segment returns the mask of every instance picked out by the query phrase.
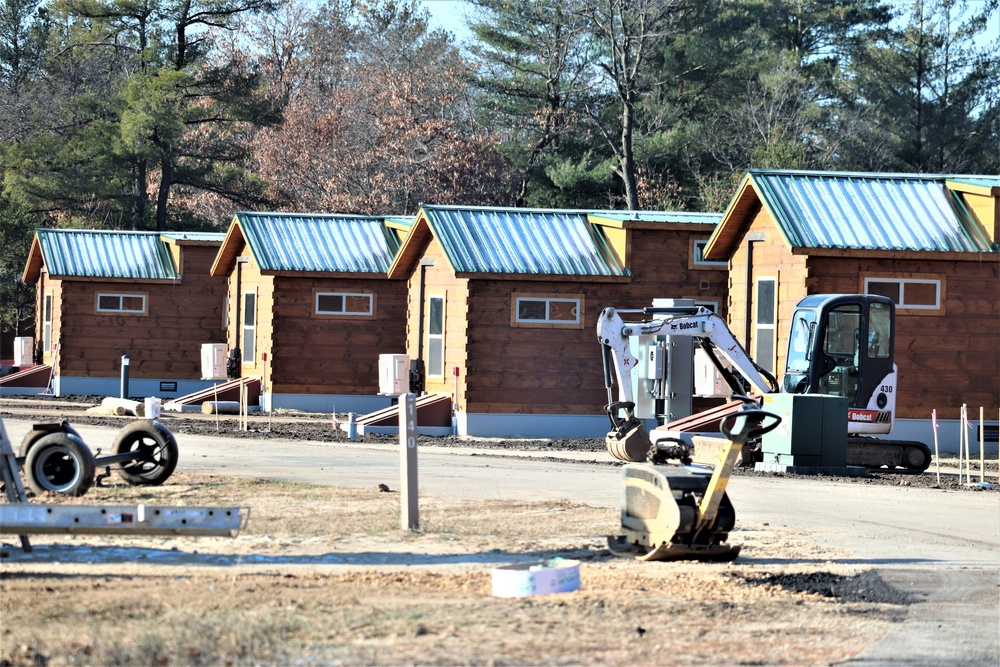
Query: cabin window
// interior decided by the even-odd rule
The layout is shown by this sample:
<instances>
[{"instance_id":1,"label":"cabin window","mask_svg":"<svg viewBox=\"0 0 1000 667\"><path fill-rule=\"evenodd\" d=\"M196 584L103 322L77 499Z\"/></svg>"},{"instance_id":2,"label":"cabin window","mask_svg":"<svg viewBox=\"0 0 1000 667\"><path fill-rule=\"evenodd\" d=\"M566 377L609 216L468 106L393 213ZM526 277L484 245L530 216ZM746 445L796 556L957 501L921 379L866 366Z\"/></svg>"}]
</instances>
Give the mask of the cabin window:
<instances>
[{"instance_id":1,"label":"cabin window","mask_svg":"<svg viewBox=\"0 0 1000 667\"><path fill-rule=\"evenodd\" d=\"M374 299L372 294L358 293L319 292L315 294L315 315L331 315L362 316L369 317L373 315L373 303Z\"/></svg>"},{"instance_id":2,"label":"cabin window","mask_svg":"<svg viewBox=\"0 0 1000 667\"><path fill-rule=\"evenodd\" d=\"M127 294L105 293L98 293L96 297L97 308L97 312L102 313L141 314L146 314L146 294Z\"/></svg>"},{"instance_id":3,"label":"cabin window","mask_svg":"<svg viewBox=\"0 0 1000 667\"><path fill-rule=\"evenodd\" d=\"M43 315L43 352L51 352L52 348L52 332L53 310L53 298L52 294L45 294L44 298Z\"/></svg>"},{"instance_id":4,"label":"cabin window","mask_svg":"<svg viewBox=\"0 0 1000 667\"><path fill-rule=\"evenodd\" d=\"M577 295L567 296L519 295L514 298L514 308L512 325L524 327L539 326L562 328L582 328L581 314L583 305L583 295Z\"/></svg>"},{"instance_id":5,"label":"cabin window","mask_svg":"<svg viewBox=\"0 0 1000 667\"><path fill-rule=\"evenodd\" d=\"M428 346L427 373L428 377L444 378L444 342L445 320L445 300L443 296L430 296L428 304L428 319L427 324Z\"/></svg>"},{"instance_id":6,"label":"cabin window","mask_svg":"<svg viewBox=\"0 0 1000 667\"><path fill-rule=\"evenodd\" d=\"M247 364L253 364L255 359L255 336L256 314L256 293L252 291L250 292L245 292L243 296L242 320L242 363Z\"/></svg>"},{"instance_id":7,"label":"cabin window","mask_svg":"<svg viewBox=\"0 0 1000 667\"><path fill-rule=\"evenodd\" d=\"M762 277L755 280L754 319L754 332L753 336L754 356L756 363L770 372L774 374L776 345L775 334L776 312L777 300L776 279L772 277Z\"/></svg>"},{"instance_id":8,"label":"cabin window","mask_svg":"<svg viewBox=\"0 0 1000 667\"><path fill-rule=\"evenodd\" d=\"M705 259L704 254L708 243L708 239L697 239L692 240L691 251L691 267L724 267L728 266L728 261L710 260Z\"/></svg>"},{"instance_id":9,"label":"cabin window","mask_svg":"<svg viewBox=\"0 0 1000 667\"><path fill-rule=\"evenodd\" d=\"M864 289L865 293L885 296L891 298L896 304L897 309L928 310L940 310L942 301L942 281L938 279L914 278L897 278L865 277L864 282Z\"/></svg>"}]
</instances>

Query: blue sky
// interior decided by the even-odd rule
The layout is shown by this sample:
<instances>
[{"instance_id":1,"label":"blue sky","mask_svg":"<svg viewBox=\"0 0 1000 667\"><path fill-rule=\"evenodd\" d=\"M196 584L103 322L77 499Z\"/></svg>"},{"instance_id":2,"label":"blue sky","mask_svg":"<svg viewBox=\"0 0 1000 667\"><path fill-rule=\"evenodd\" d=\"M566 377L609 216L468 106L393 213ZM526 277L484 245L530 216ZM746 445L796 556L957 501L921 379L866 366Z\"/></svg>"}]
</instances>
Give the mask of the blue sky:
<instances>
[{"instance_id":1,"label":"blue sky","mask_svg":"<svg viewBox=\"0 0 1000 667\"><path fill-rule=\"evenodd\" d=\"M469 5L461 0L422 0L422 4L431 12L433 27L440 27L454 34L460 41L468 35L464 20L466 14L470 9ZM1000 35L1000 11L993 16L988 32L980 37L977 41L981 46L996 42ZM974 8L982 4L986 0L969 0L970 6ZM900 6L909 6L908 0L899 0Z\"/></svg>"},{"instance_id":2,"label":"blue sky","mask_svg":"<svg viewBox=\"0 0 1000 667\"><path fill-rule=\"evenodd\" d=\"M469 9L469 5L461 0L422 0L422 4L430 11L432 18L432 27L440 27L454 34L460 40L469 33L465 27L465 14Z\"/></svg>"}]
</instances>

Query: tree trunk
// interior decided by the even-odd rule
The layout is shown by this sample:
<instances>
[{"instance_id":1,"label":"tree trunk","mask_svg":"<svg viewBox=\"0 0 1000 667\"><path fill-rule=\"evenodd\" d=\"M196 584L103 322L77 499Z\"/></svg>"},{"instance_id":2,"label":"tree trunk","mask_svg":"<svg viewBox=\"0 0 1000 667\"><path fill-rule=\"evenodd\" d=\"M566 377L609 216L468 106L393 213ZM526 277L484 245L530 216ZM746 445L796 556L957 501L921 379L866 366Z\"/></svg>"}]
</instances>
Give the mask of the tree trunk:
<instances>
[{"instance_id":1,"label":"tree trunk","mask_svg":"<svg viewBox=\"0 0 1000 667\"><path fill-rule=\"evenodd\" d=\"M631 101L625 101L622 108L621 153L619 157L621 177L624 184L627 210L639 210L639 204L636 179L636 172L633 146L634 110Z\"/></svg>"},{"instance_id":2,"label":"tree trunk","mask_svg":"<svg viewBox=\"0 0 1000 667\"><path fill-rule=\"evenodd\" d=\"M145 221L147 210L147 163L143 160L137 160L134 169L134 178L135 198L133 212L133 229L138 230L142 230Z\"/></svg>"},{"instance_id":3,"label":"tree trunk","mask_svg":"<svg viewBox=\"0 0 1000 667\"><path fill-rule=\"evenodd\" d=\"M157 198L156 223L156 231L161 232L166 231L167 215L167 205L172 176L172 164L168 156L161 161L161 178Z\"/></svg>"}]
</instances>

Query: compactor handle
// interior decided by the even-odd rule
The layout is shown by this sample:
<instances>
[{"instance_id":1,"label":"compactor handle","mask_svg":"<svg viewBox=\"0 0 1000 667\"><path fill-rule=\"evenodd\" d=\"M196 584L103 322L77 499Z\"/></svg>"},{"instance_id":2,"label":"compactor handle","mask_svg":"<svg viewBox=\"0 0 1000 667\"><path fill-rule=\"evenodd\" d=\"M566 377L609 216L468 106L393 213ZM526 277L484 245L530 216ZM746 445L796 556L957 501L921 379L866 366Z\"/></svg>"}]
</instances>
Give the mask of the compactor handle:
<instances>
[{"instance_id":1,"label":"compactor handle","mask_svg":"<svg viewBox=\"0 0 1000 667\"><path fill-rule=\"evenodd\" d=\"M732 442L742 445L752 438L756 438L771 431L779 425L782 420L780 416L762 410L758 408L747 408L723 418L720 424L720 431ZM774 421L765 425L764 421L769 418Z\"/></svg>"}]
</instances>

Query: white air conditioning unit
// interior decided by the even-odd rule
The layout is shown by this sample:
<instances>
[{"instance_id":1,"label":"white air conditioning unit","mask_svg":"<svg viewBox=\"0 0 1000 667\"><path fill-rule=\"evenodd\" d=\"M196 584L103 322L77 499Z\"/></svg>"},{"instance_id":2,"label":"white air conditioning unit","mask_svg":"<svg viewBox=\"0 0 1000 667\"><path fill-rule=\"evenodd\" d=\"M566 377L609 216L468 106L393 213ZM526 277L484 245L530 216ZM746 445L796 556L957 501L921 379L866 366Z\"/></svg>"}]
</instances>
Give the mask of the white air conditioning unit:
<instances>
[{"instance_id":1,"label":"white air conditioning unit","mask_svg":"<svg viewBox=\"0 0 1000 667\"><path fill-rule=\"evenodd\" d=\"M409 392L409 357L404 354L379 354L379 394L397 395Z\"/></svg>"},{"instance_id":2,"label":"white air conditioning unit","mask_svg":"<svg viewBox=\"0 0 1000 667\"><path fill-rule=\"evenodd\" d=\"M32 347L33 339L30 337L16 337L14 341L14 366L20 367L33 365L33 352Z\"/></svg>"},{"instance_id":3,"label":"white air conditioning unit","mask_svg":"<svg viewBox=\"0 0 1000 667\"><path fill-rule=\"evenodd\" d=\"M203 344L201 350L201 357L202 379L207 380L224 380L228 378L226 366L227 356L227 344L223 343L210 343L208 344Z\"/></svg>"}]
</instances>

